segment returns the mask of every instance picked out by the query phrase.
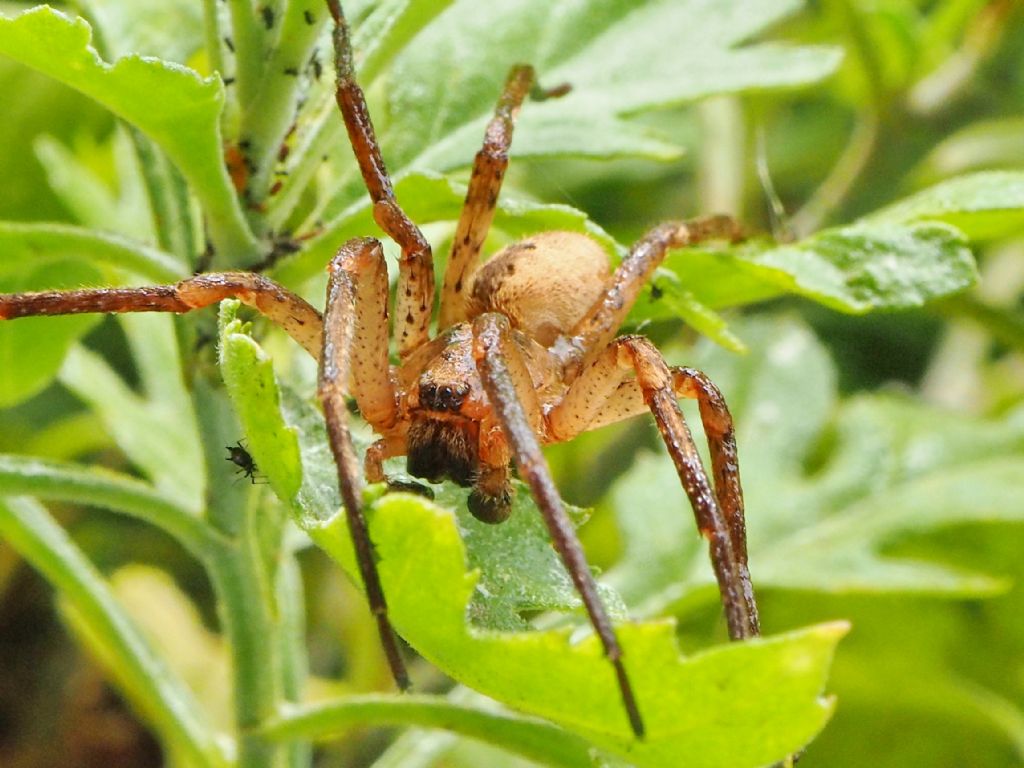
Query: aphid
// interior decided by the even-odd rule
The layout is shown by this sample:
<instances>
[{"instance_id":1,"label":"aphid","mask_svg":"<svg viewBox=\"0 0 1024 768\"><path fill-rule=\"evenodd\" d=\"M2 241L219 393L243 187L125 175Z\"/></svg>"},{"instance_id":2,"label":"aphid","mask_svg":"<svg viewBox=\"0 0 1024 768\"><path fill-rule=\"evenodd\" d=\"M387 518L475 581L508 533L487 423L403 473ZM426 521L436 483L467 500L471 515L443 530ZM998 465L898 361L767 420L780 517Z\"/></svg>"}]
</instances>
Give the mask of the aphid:
<instances>
[{"instance_id":1,"label":"aphid","mask_svg":"<svg viewBox=\"0 0 1024 768\"><path fill-rule=\"evenodd\" d=\"M235 51L234 43L230 37L225 36L223 39L226 46L230 52L234 53Z\"/></svg>"},{"instance_id":2,"label":"aphid","mask_svg":"<svg viewBox=\"0 0 1024 768\"><path fill-rule=\"evenodd\" d=\"M234 445L225 447L229 454L226 459L238 467L235 474L239 474L243 477L249 478L252 484L260 484L264 479L258 475L258 468L253 458L240 441Z\"/></svg>"},{"instance_id":3,"label":"aphid","mask_svg":"<svg viewBox=\"0 0 1024 768\"><path fill-rule=\"evenodd\" d=\"M275 19L274 9L267 5L261 6L260 12L265 28L268 30L272 29Z\"/></svg>"},{"instance_id":4,"label":"aphid","mask_svg":"<svg viewBox=\"0 0 1024 768\"><path fill-rule=\"evenodd\" d=\"M229 144L224 147L224 162L233 186L237 193L243 194L247 188L251 170L250 166L251 162L240 144L236 145Z\"/></svg>"},{"instance_id":5,"label":"aphid","mask_svg":"<svg viewBox=\"0 0 1024 768\"><path fill-rule=\"evenodd\" d=\"M282 72L287 76L298 77L299 73L298 68L294 67L286 67Z\"/></svg>"},{"instance_id":6,"label":"aphid","mask_svg":"<svg viewBox=\"0 0 1024 768\"><path fill-rule=\"evenodd\" d=\"M316 20L314 14L310 10L306 9L303 13L304 18L305 22L309 25L314 25Z\"/></svg>"},{"instance_id":7,"label":"aphid","mask_svg":"<svg viewBox=\"0 0 1024 768\"><path fill-rule=\"evenodd\" d=\"M470 489L469 510L484 522L499 523L511 514L511 465L530 488L610 664L632 732L641 738L645 728L619 643L540 447L569 440L581 433L646 412L652 413L709 548L731 638L740 640L759 634L758 614L748 569L743 505L732 420L720 391L704 374L691 368L669 367L653 344L641 335L617 335L635 301L669 251L715 238L738 239L738 226L725 216L662 224L645 233L613 271L602 246L579 232L542 232L510 245L481 265L480 260L508 162L514 119L527 95L552 97L567 92L565 84L545 93L534 87L531 66L513 66L475 159L442 285L435 333L431 333L436 280L431 246L396 200L361 90L355 79L349 33L338 0L326 0L334 22L336 98L379 225L401 248L394 308L389 322L389 280L381 242L360 237L343 244L330 263L324 316L302 298L256 273L238 272L199 274L173 285L0 295L0 319L39 315L139 311L189 312L228 298L239 298L279 325L319 361L318 390L360 573L394 680L404 689L409 681L388 614L362 504L363 478L350 437L347 398L352 395L362 416L380 437L365 455L364 474L368 482L386 482L383 460L405 455L409 474L432 482L445 478ZM678 404L678 398L697 399L712 462L714 483L709 479ZM388 327L393 323L398 364L392 366ZM237 459L252 461L239 443Z\"/></svg>"}]
</instances>

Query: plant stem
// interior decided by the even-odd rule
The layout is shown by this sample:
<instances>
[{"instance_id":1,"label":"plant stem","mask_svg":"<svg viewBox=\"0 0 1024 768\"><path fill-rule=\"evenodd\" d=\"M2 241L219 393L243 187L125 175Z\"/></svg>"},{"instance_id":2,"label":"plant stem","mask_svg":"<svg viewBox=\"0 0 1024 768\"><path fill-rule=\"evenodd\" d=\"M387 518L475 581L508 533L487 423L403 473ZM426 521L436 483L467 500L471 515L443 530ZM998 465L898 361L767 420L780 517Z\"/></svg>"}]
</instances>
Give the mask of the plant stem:
<instances>
[{"instance_id":1,"label":"plant stem","mask_svg":"<svg viewBox=\"0 0 1024 768\"><path fill-rule=\"evenodd\" d=\"M300 90L317 40L327 18L321 3L310 0L289 0L280 19L275 21L276 43L272 46L264 72L262 84L252 103L247 106L242 116L242 133L250 142L250 156L255 164L255 171L248 183L255 203L262 202L271 184L271 175L278 160L279 148L285 140L295 119ZM312 25L306 21L307 15L315 19Z\"/></svg>"},{"instance_id":2,"label":"plant stem","mask_svg":"<svg viewBox=\"0 0 1024 768\"><path fill-rule=\"evenodd\" d=\"M210 563L209 573L218 599L218 608L224 634L231 654L233 690L234 717L238 741L237 765L241 768L269 768L275 765L282 748L269 742L256 731L257 727L277 711L279 697L280 661L275 636L278 630L261 588L261 564L242 539L218 561Z\"/></svg>"}]
</instances>

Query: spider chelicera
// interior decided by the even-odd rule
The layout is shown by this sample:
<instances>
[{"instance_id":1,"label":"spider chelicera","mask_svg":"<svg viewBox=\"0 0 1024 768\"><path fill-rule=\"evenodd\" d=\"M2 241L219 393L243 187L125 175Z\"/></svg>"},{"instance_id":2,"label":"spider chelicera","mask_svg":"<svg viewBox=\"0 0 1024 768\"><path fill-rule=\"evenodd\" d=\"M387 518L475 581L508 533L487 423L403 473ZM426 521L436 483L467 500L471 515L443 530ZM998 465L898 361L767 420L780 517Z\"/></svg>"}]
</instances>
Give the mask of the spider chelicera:
<instances>
[{"instance_id":1,"label":"spider chelicera","mask_svg":"<svg viewBox=\"0 0 1024 768\"><path fill-rule=\"evenodd\" d=\"M735 239L739 232L730 218L714 217L657 226L639 240L613 272L604 249L584 234L546 231L515 243L478 266L507 164L514 117L533 86L533 70L525 65L512 68L475 161L441 292L436 334L429 333L436 293L430 244L397 203L354 72L348 30L338 0L326 0L334 22L336 98L373 205L374 220L401 248L393 322L399 365L389 363L388 275L380 242L368 237L344 243L330 263L325 314L262 275L244 272L203 273L169 286L0 294L0 318L99 312L189 312L228 298L238 298L278 324L320 362L318 391L337 468L343 503L368 598L393 676L403 690L409 682L390 621L362 508L359 462L350 437L346 395L353 395L362 416L380 436L364 457L366 481L384 481L383 460L406 455L410 474L432 481L447 478L472 489L468 507L479 519L497 524L510 514L510 464L529 485L613 669L633 733L642 737L644 726L614 630L541 451L541 444L570 440L579 433L651 411L694 510L700 532L707 538L731 638L740 639L758 635L758 617L748 570L743 509L732 420L718 388L697 369L669 367L651 342L638 335L615 336L643 287L669 250L713 238ZM696 398L709 444L715 484L710 483L676 399Z\"/></svg>"}]
</instances>

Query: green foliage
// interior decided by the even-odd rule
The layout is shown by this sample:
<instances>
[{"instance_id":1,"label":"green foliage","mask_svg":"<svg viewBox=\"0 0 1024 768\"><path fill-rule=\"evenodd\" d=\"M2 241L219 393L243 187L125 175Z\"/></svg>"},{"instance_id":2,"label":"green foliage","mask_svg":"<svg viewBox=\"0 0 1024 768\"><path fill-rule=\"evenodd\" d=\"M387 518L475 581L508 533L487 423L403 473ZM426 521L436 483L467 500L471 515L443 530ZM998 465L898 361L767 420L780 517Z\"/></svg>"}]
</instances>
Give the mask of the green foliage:
<instances>
[{"instance_id":1,"label":"green foliage","mask_svg":"<svg viewBox=\"0 0 1024 768\"><path fill-rule=\"evenodd\" d=\"M1004 765L1023 759L1021 557L1024 510L1023 268L1024 192L1019 141L1024 41L1019 8L970 0L874 4L851 0L802 8L795 0L508 2L484 9L472 0L356 0L344 4L353 27L356 63L400 202L443 254L466 194L465 177L509 65L532 63L544 88L570 84L568 95L524 104L487 251L543 229L587 232L617 261L639 232L660 220L722 207L740 216L750 239L671 253L626 323L663 342L669 359L706 369L727 396L737 426L752 561L767 637L742 644L718 644L716 584L672 465L644 426L601 430L549 451L561 487L595 509L568 508L592 555L649 731L644 742L631 737L612 675L526 488L518 483L510 522L486 527L466 512L466 489L434 484L434 501L373 486L363 494L391 617L415 655L414 681L436 695L385 694L387 674L363 600L336 575L359 584L309 361L278 333L226 301L216 328L210 315L31 318L0 323L0 611L13 590L14 552L52 585L63 622L162 746L167 765L307 768L314 742L333 742L316 763L418 766L765 766L810 747L801 765ZM0 82L12 96L3 132L6 196L0 226L0 292L172 282L201 269L261 268L320 306L325 262L344 239L379 234L334 102L327 10L318 0L84 1L82 19L42 6L0 19ZM47 733L75 720L44 690L42 704L24 704ZM253 483L237 475L223 448L242 440L258 467ZM157 591L122 563L156 562L177 578ZM868 388L883 362L901 378L901 390ZM366 737L365 726L417 725L400 735ZM166 633L195 641L178 656L163 642ZM153 629L168 611L179 618L171 630ZM360 451L372 437L353 416ZM149 598L130 601L125 585L137 584ZM702 444L698 412L683 406Z\"/></svg>"}]
</instances>

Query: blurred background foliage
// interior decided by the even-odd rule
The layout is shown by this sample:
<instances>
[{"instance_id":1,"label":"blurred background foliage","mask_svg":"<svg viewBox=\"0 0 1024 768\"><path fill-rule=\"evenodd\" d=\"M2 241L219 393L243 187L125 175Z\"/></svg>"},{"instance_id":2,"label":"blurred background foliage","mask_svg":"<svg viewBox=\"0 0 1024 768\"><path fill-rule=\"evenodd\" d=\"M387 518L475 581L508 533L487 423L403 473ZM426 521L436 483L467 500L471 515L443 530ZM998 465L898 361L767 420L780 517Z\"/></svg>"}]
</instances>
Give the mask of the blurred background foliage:
<instances>
[{"instance_id":1,"label":"blurred background foliage","mask_svg":"<svg viewBox=\"0 0 1024 768\"><path fill-rule=\"evenodd\" d=\"M781 297L727 315L733 331L750 349L745 357L723 351L674 323L655 323L646 328L676 362L700 365L720 383L737 415L748 492L753 570L768 634L828 619L850 619L854 629L840 647L828 691L839 699L835 717L800 762L807 766L1003 766L1024 764L1024 419L1024 231L1019 227L972 243L982 278L970 291L911 310L850 317L799 298ZM686 151L672 160L538 158L512 165L510 185L538 200L567 203L585 212L620 242L629 243L656 221L704 212L732 212L752 230L785 239L851 221L943 179L974 171L1024 168L1024 10L1014 0L813 0L763 34L772 40L840 46L846 52L834 75L808 88L720 97L632 118ZM0 546L0 761L5 766L160 765L160 749L62 627L46 584L7 547ZM582 533L588 552L638 615L679 611L681 647L694 650L725 637L713 600L682 610L686 597L672 591L689 577L664 550L699 546L688 520L630 517L645 492L655 499L679 492L669 467L649 457L661 449L651 421L639 418L552 449L549 454L565 499L596 509ZM72 504L61 504L58 517L113 585L133 616L159 638L173 625L177 641L165 649L209 708L226 719L224 657L207 576L179 545L150 526ZM121 184L114 119L93 101L21 66L0 58L4 118L0 123L0 220L80 222L89 218L62 187L61 168L85 165L112 192ZM355 692L389 685L370 619L346 578L316 549L301 552L311 667L317 678ZM0 413L0 450L122 466L115 442L63 384L54 383L36 396ZM523 766L523 760L447 733L359 731L318 751L317 766ZM84 340L134 384L129 341L108 318L95 323ZM1001 492L987 498L989 473L998 473ZM796 542L781 549L771 523ZM905 565L888 569L878 552ZM3 2L5 15L26 6Z\"/></svg>"}]
</instances>

